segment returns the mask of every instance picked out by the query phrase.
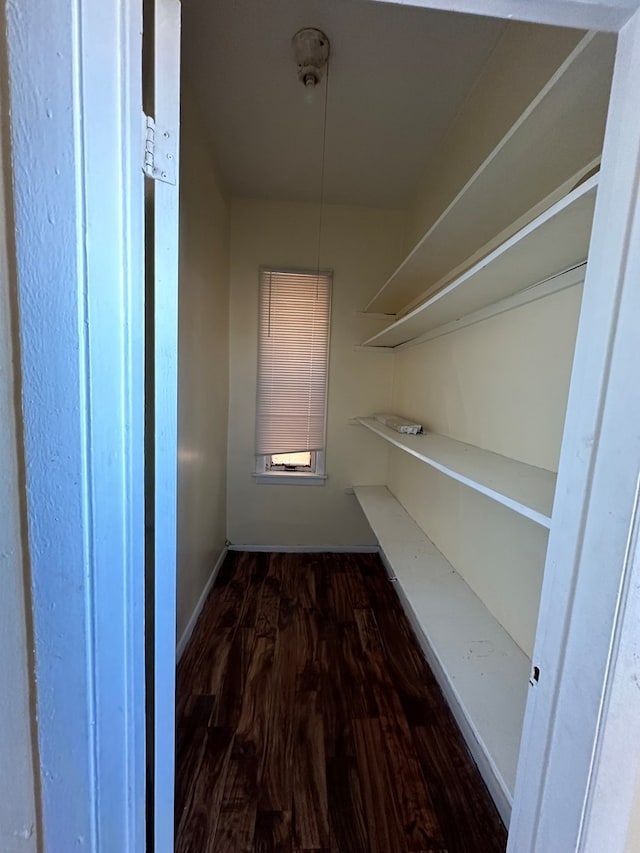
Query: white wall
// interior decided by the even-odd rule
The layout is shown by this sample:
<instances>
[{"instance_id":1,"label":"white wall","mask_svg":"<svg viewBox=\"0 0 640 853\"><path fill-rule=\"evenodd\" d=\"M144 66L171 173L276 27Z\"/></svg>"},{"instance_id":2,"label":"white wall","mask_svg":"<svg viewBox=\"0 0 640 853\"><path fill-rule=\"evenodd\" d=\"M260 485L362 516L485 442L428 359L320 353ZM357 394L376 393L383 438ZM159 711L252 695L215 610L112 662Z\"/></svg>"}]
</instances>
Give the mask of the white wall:
<instances>
[{"instance_id":1,"label":"white wall","mask_svg":"<svg viewBox=\"0 0 640 853\"><path fill-rule=\"evenodd\" d=\"M418 420L432 430L539 467L556 471L568 392L582 287L576 286L546 298L415 347L398 352L396 358L393 410ZM389 467L389 488L529 656L532 652L548 535L543 528L394 450Z\"/></svg>"},{"instance_id":2,"label":"white wall","mask_svg":"<svg viewBox=\"0 0 640 853\"><path fill-rule=\"evenodd\" d=\"M178 513L177 635L181 636L225 543L226 535L226 480L228 404L228 353L229 205L217 179L202 126L189 92L184 90L182 109L179 286Z\"/></svg>"},{"instance_id":3,"label":"white wall","mask_svg":"<svg viewBox=\"0 0 640 853\"><path fill-rule=\"evenodd\" d=\"M353 347L375 330L371 320L357 317L353 312L363 307L380 273L391 268L401 252L403 216L400 212L337 206L326 207L323 222L321 267L334 269L328 410L327 461L328 478L324 486L256 485L254 448L257 339L258 266L268 265L315 269L317 262L318 205L234 199L232 206L231 247L231 322L228 535L233 544L256 545L316 545L357 546L376 544L353 496L343 492L354 484L382 483L385 479L388 450L376 437L348 424L349 417L387 408L391 403L392 354L355 351Z\"/></svg>"},{"instance_id":4,"label":"white wall","mask_svg":"<svg viewBox=\"0 0 640 853\"><path fill-rule=\"evenodd\" d=\"M34 783L33 747L35 741L35 713L33 675L27 648L29 640L26 591L29 585L26 552L21 533L21 515L24 510L23 484L19 475L16 427L21 416L14 379L17 350L12 333L12 301L10 296L14 283L13 265L10 261L13 223L10 211L11 201L7 193L10 186L9 153L7 143L8 132L5 108L7 97L4 81L0 93L0 114L2 121L0 140L0 491L2 498L0 512L0 849L5 853L34 853L38 848ZM4 32L0 52L0 68L5 71Z\"/></svg>"},{"instance_id":5,"label":"white wall","mask_svg":"<svg viewBox=\"0 0 640 853\"><path fill-rule=\"evenodd\" d=\"M577 285L541 300L397 353L393 405L405 414L420 416L432 430L538 467L557 471L581 297L582 285Z\"/></svg>"}]
</instances>

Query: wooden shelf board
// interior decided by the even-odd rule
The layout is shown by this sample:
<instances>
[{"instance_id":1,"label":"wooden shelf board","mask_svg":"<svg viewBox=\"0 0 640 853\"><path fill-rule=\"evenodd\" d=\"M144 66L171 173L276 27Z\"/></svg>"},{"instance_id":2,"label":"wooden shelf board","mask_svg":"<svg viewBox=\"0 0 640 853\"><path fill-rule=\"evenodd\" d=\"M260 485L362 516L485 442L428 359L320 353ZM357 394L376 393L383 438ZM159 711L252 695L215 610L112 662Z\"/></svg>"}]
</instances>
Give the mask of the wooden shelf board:
<instances>
[{"instance_id":1,"label":"wooden shelf board","mask_svg":"<svg viewBox=\"0 0 640 853\"><path fill-rule=\"evenodd\" d=\"M395 313L400 310L522 215L574 174L581 167L600 155L605 126L614 54L614 41L608 35L588 33L582 40L439 217L429 228L414 248L368 304L366 310Z\"/></svg>"},{"instance_id":2,"label":"wooden shelf board","mask_svg":"<svg viewBox=\"0 0 640 853\"><path fill-rule=\"evenodd\" d=\"M445 287L408 313L365 341L366 346L397 346L412 340L430 330L454 321L519 292L564 270L584 262L587 257L599 175L594 175Z\"/></svg>"},{"instance_id":3,"label":"wooden shelf board","mask_svg":"<svg viewBox=\"0 0 640 853\"><path fill-rule=\"evenodd\" d=\"M446 475L545 527L550 529L556 477L553 473L435 433L427 433L420 435L407 435L399 433L368 417L358 417L357 422L393 445Z\"/></svg>"},{"instance_id":4,"label":"wooden shelf board","mask_svg":"<svg viewBox=\"0 0 640 853\"><path fill-rule=\"evenodd\" d=\"M388 569L397 579L400 595L430 663L504 820L508 824L513 793L530 669L530 660L389 491L383 486L355 486L354 491L362 509L377 538Z\"/></svg>"}]
</instances>

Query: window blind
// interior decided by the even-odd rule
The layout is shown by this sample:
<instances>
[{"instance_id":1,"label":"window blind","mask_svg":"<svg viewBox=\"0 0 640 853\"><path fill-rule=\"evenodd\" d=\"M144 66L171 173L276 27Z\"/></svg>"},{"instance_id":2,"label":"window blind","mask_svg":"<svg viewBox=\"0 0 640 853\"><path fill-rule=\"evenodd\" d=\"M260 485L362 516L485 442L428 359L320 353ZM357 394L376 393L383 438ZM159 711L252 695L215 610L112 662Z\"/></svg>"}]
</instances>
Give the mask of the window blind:
<instances>
[{"instance_id":1,"label":"window blind","mask_svg":"<svg viewBox=\"0 0 640 853\"><path fill-rule=\"evenodd\" d=\"M262 269L260 273L256 453L262 455L292 452L324 450L329 347L329 326L332 277L330 273L296 272Z\"/></svg>"}]
</instances>

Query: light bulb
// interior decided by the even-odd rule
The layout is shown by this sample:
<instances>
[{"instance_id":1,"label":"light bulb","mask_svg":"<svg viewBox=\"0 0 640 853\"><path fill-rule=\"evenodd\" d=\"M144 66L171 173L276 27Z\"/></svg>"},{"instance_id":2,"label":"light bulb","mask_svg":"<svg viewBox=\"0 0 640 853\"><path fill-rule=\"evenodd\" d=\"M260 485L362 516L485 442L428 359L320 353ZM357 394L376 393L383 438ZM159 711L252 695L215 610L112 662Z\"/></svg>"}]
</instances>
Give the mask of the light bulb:
<instances>
[{"instance_id":1,"label":"light bulb","mask_svg":"<svg viewBox=\"0 0 640 853\"><path fill-rule=\"evenodd\" d=\"M305 103L308 105L312 105L315 100L315 91L318 80L313 74L307 74L304 78L303 82L305 87Z\"/></svg>"}]
</instances>

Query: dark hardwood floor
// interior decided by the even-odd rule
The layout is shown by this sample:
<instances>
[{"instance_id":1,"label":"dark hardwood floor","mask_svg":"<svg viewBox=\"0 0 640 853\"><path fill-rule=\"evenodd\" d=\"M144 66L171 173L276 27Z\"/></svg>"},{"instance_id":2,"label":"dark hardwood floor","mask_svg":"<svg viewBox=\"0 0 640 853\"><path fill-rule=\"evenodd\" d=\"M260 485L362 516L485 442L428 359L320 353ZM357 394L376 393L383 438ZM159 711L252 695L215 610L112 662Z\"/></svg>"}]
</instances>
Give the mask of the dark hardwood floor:
<instances>
[{"instance_id":1,"label":"dark hardwood floor","mask_svg":"<svg viewBox=\"0 0 640 853\"><path fill-rule=\"evenodd\" d=\"M176 794L176 852L217 853L305 851L411 853L491 853L506 849L506 832L421 651L379 558L373 555L229 553L179 667Z\"/></svg>"}]
</instances>

